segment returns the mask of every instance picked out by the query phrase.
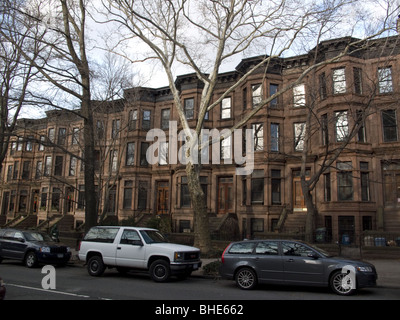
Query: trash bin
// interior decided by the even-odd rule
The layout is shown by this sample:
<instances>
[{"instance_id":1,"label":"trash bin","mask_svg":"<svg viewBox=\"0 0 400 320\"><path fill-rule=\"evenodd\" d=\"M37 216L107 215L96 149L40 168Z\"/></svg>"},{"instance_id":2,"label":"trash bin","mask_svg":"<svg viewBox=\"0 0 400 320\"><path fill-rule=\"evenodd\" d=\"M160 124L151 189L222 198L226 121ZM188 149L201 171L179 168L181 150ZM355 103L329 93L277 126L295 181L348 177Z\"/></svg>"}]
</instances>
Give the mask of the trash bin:
<instances>
[{"instance_id":1,"label":"trash bin","mask_svg":"<svg viewBox=\"0 0 400 320\"><path fill-rule=\"evenodd\" d=\"M326 241L326 228L324 227L322 228L320 228L316 229L316 242L319 243L325 243Z\"/></svg>"},{"instance_id":2,"label":"trash bin","mask_svg":"<svg viewBox=\"0 0 400 320\"><path fill-rule=\"evenodd\" d=\"M375 246L386 246L386 238L382 237L379 237L375 238Z\"/></svg>"},{"instance_id":3,"label":"trash bin","mask_svg":"<svg viewBox=\"0 0 400 320\"><path fill-rule=\"evenodd\" d=\"M347 234L343 234L342 237L342 245L350 245L350 236Z\"/></svg>"}]
</instances>

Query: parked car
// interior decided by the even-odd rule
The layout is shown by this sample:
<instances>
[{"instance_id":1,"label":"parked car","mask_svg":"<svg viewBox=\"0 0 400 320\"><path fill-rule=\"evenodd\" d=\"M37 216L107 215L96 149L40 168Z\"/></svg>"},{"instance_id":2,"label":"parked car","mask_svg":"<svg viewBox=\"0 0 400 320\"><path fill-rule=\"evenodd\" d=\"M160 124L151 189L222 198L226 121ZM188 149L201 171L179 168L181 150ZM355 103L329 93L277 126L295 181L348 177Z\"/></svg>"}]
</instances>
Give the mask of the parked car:
<instances>
[{"instance_id":1,"label":"parked car","mask_svg":"<svg viewBox=\"0 0 400 320\"><path fill-rule=\"evenodd\" d=\"M194 270L200 269L202 263L200 259L200 250L194 247L176 244L172 243L168 243L164 236L156 229L129 227L92 227L84 238L80 245L79 255L79 259L87 264L88 273L93 276L101 276L107 267L116 267L118 271L123 272L131 269L148 270L152 279L157 282L163 282L168 280L171 275L177 275L182 278L189 276Z\"/></svg>"},{"instance_id":2,"label":"parked car","mask_svg":"<svg viewBox=\"0 0 400 320\"><path fill-rule=\"evenodd\" d=\"M0 276L0 300L4 300L6 292L6 288L4 284L3 280Z\"/></svg>"},{"instance_id":3,"label":"parked car","mask_svg":"<svg viewBox=\"0 0 400 320\"><path fill-rule=\"evenodd\" d=\"M4 258L5 259L21 260L28 268L35 267L38 263L65 265L71 259L71 252L69 247L61 245L53 241L48 234L37 231L31 231L11 229L0 229L0 264Z\"/></svg>"},{"instance_id":4,"label":"parked car","mask_svg":"<svg viewBox=\"0 0 400 320\"><path fill-rule=\"evenodd\" d=\"M231 243L224 251L220 271L222 277L235 280L238 287L242 289L254 289L258 283L315 286L329 286L336 293L340 295L349 295L355 293L357 289L376 285L377 275L375 267L371 264L364 262L334 258L322 250L304 242L283 240L259 240L255 241L243 241Z\"/></svg>"}]
</instances>

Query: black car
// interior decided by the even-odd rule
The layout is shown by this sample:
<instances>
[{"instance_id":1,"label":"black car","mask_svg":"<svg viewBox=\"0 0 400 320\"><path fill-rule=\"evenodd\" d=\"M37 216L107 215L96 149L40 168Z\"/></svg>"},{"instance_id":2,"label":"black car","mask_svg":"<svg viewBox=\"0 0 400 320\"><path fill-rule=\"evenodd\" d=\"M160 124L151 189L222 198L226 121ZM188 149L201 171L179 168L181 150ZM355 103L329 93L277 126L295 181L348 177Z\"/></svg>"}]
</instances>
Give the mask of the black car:
<instances>
[{"instance_id":1,"label":"black car","mask_svg":"<svg viewBox=\"0 0 400 320\"><path fill-rule=\"evenodd\" d=\"M371 264L365 262L335 258L320 249L300 241L278 240L257 240L255 241L244 241L231 243L225 250L222 256L222 263L220 271L222 277L235 280L240 289L252 289L259 283L316 286L330 286L335 293L342 295L348 295L363 287L376 286L377 275L375 267Z\"/></svg>"},{"instance_id":2,"label":"black car","mask_svg":"<svg viewBox=\"0 0 400 320\"><path fill-rule=\"evenodd\" d=\"M60 245L53 241L48 234L37 231L31 231L11 229L2 229L0 232L0 264L4 258L5 259L21 260L29 268L35 267L38 263L65 265L71 259L71 252L69 247Z\"/></svg>"}]
</instances>

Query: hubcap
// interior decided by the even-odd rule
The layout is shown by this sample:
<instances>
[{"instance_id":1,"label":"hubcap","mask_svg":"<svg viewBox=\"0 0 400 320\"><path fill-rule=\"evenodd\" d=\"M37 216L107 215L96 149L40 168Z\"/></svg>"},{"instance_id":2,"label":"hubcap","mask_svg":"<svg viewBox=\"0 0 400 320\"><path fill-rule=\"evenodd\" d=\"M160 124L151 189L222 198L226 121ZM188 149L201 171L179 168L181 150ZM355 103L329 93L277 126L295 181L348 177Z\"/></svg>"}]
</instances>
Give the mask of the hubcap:
<instances>
[{"instance_id":1,"label":"hubcap","mask_svg":"<svg viewBox=\"0 0 400 320\"><path fill-rule=\"evenodd\" d=\"M248 270L244 270L240 272L238 276L238 283L244 288L248 288L252 286L254 282L254 278L253 274L249 271Z\"/></svg>"}]
</instances>

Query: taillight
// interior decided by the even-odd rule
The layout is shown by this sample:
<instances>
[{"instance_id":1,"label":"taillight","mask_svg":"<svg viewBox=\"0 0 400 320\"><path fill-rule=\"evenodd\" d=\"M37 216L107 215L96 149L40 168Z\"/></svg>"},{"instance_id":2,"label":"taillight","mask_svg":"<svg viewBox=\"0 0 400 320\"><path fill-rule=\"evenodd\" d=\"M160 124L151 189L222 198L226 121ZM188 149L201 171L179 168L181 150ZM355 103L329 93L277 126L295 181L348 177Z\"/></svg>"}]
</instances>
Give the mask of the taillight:
<instances>
[{"instance_id":1,"label":"taillight","mask_svg":"<svg viewBox=\"0 0 400 320\"><path fill-rule=\"evenodd\" d=\"M225 249L223 252L221 259L221 262L224 263L224 255L227 250L230 246L230 243Z\"/></svg>"}]
</instances>

